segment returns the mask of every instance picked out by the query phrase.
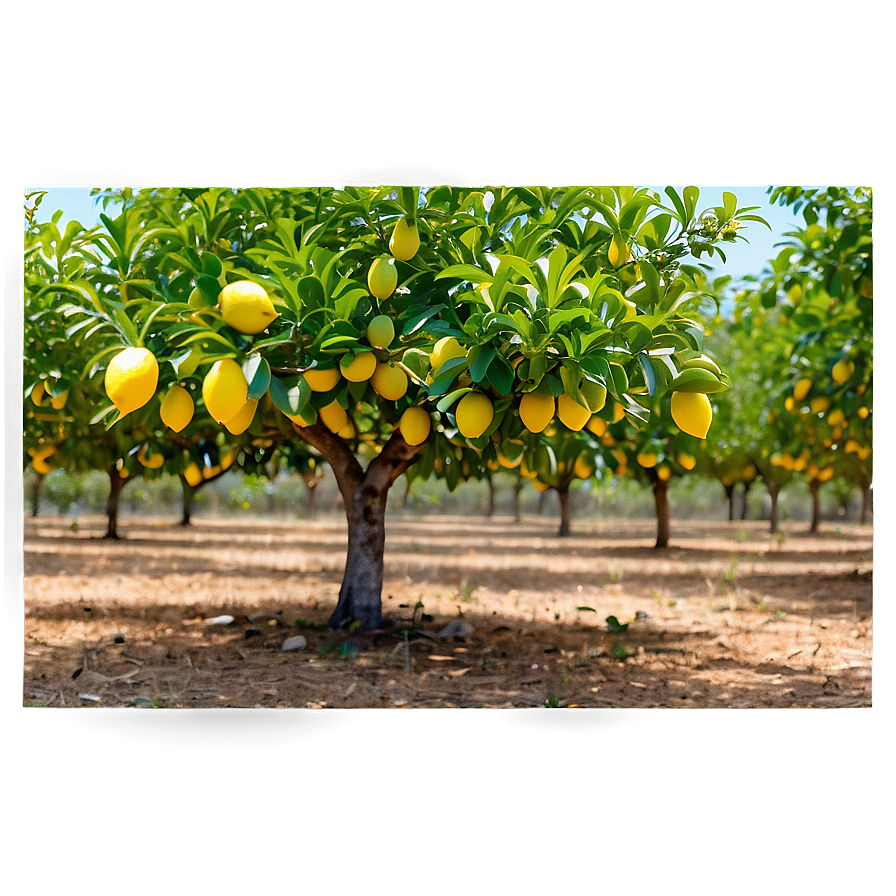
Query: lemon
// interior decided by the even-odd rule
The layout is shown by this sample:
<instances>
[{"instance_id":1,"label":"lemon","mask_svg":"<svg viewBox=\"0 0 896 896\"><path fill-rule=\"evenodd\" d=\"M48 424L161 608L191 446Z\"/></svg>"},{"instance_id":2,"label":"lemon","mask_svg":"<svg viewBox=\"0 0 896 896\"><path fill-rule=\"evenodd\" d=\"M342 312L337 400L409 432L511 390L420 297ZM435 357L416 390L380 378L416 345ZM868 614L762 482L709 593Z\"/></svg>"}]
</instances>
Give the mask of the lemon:
<instances>
[{"instance_id":1,"label":"lemon","mask_svg":"<svg viewBox=\"0 0 896 896\"><path fill-rule=\"evenodd\" d=\"M353 425L349 420L346 425L337 431L335 435L346 441L356 438L357 433Z\"/></svg>"},{"instance_id":2,"label":"lemon","mask_svg":"<svg viewBox=\"0 0 896 896\"><path fill-rule=\"evenodd\" d=\"M562 393L559 398L557 404L558 415L562 423L567 426L570 430L576 431L580 431L591 418L591 413L589 409L581 406L565 393Z\"/></svg>"},{"instance_id":3,"label":"lemon","mask_svg":"<svg viewBox=\"0 0 896 896\"><path fill-rule=\"evenodd\" d=\"M671 470L667 465L662 465L657 468L657 475L660 480L664 481L668 481L671 477Z\"/></svg>"},{"instance_id":4,"label":"lemon","mask_svg":"<svg viewBox=\"0 0 896 896\"><path fill-rule=\"evenodd\" d=\"M106 371L104 382L107 394L122 415L138 409L146 404L154 394L158 382L159 370L157 361L153 354L145 348L129 347L116 354L111 361Z\"/></svg>"},{"instance_id":5,"label":"lemon","mask_svg":"<svg viewBox=\"0 0 896 896\"><path fill-rule=\"evenodd\" d=\"M371 352L368 351L357 354L347 365L340 362L340 369L344 378L350 382L361 382L369 380L376 368L377 364L376 356Z\"/></svg>"},{"instance_id":6,"label":"lemon","mask_svg":"<svg viewBox=\"0 0 896 896\"><path fill-rule=\"evenodd\" d=\"M842 384L848 381L854 372L855 366L853 362L846 359L841 359L832 367L832 379L838 384Z\"/></svg>"},{"instance_id":7,"label":"lemon","mask_svg":"<svg viewBox=\"0 0 896 896\"><path fill-rule=\"evenodd\" d=\"M555 411L555 403L553 395L548 392L530 392L523 395L519 407L519 416L525 427L532 433L539 433L543 431L554 417Z\"/></svg>"},{"instance_id":8,"label":"lemon","mask_svg":"<svg viewBox=\"0 0 896 896\"><path fill-rule=\"evenodd\" d=\"M837 427L845 422L845 416L842 410L836 407L828 416L828 423L833 427Z\"/></svg>"},{"instance_id":9,"label":"lemon","mask_svg":"<svg viewBox=\"0 0 896 896\"><path fill-rule=\"evenodd\" d=\"M190 423L194 412L194 402L188 391L184 388L176 385L169 390L164 399L161 406L161 418L163 423L175 432L180 432Z\"/></svg>"},{"instance_id":10,"label":"lemon","mask_svg":"<svg viewBox=\"0 0 896 896\"><path fill-rule=\"evenodd\" d=\"M820 396L810 401L810 413L815 414L822 413L828 409L830 405L830 399L826 396Z\"/></svg>"},{"instance_id":11,"label":"lemon","mask_svg":"<svg viewBox=\"0 0 896 896\"><path fill-rule=\"evenodd\" d=\"M516 461L511 461L504 455L499 453L498 458L498 464L506 469L514 469L521 465L522 458L522 454L518 457Z\"/></svg>"},{"instance_id":12,"label":"lemon","mask_svg":"<svg viewBox=\"0 0 896 896\"><path fill-rule=\"evenodd\" d=\"M46 459L56 453L56 448L52 446L46 446L39 449L29 449L29 452L32 456L32 465L36 472L44 475L50 472L52 468L46 463Z\"/></svg>"},{"instance_id":13,"label":"lemon","mask_svg":"<svg viewBox=\"0 0 896 896\"><path fill-rule=\"evenodd\" d=\"M420 239L416 224L409 223L406 218L401 218L396 223L391 236L389 245L390 251L397 260L407 261L412 259L419 249Z\"/></svg>"},{"instance_id":14,"label":"lemon","mask_svg":"<svg viewBox=\"0 0 896 896\"><path fill-rule=\"evenodd\" d=\"M65 390L65 391L56 396L50 397L50 403L53 408L58 410L62 409L65 405L69 394L69 390Z\"/></svg>"},{"instance_id":15,"label":"lemon","mask_svg":"<svg viewBox=\"0 0 896 896\"><path fill-rule=\"evenodd\" d=\"M858 415L861 419L865 419L869 416L870 410L866 407L862 406L857 411Z\"/></svg>"},{"instance_id":16,"label":"lemon","mask_svg":"<svg viewBox=\"0 0 896 896\"><path fill-rule=\"evenodd\" d=\"M802 401L807 396L812 384L811 379L803 378L796 383L793 394L794 401Z\"/></svg>"},{"instance_id":17,"label":"lemon","mask_svg":"<svg viewBox=\"0 0 896 896\"><path fill-rule=\"evenodd\" d=\"M465 438L474 439L482 435L492 422L494 415L494 410L491 402L488 397L481 393L475 392L469 392L458 403L455 414L458 429Z\"/></svg>"},{"instance_id":18,"label":"lemon","mask_svg":"<svg viewBox=\"0 0 896 896\"><path fill-rule=\"evenodd\" d=\"M674 423L684 432L701 439L705 438L712 421L713 413L709 399L705 394L697 392L683 392L677 391L672 393L671 402L671 412Z\"/></svg>"},{"instance_id":19,"label":"lemon","mask_svg":"<svg viewBox=\"0 0 896 896\"><path fill-rule=\"evenodd\" d=\"M367 328L366 335L368 340L373 347L381 349L387 349L393 340L394 336L394 326L391 318L386 315L378 315L372 319Z\"/></svg>"},{"instance_id":20,"label":"lemon","mask_svg":"<svg viewBox=\"0 0 896 896\"><path fill-rule=\"evenodd\" d=\"M431 430L431 421L429 415L423 408L415 406L407 409L403 414L399 423L399 431L408 445L415 446L422 444L427 438Z\"/></svg>"},{"instance_id":21,"label":"lemon","mask_svg":"<svg viewBox=\"0 0 896 896\"><path fill-rule=\"evenodd\" d=\"M195 462L191 462L184 471L184 478L191 487L195 487L201 483L203 478L202 473Z\"/></svg>"},{"instance_id":22,"label":"lemon","mask_svg":"<svg viewBox=\"0 0 896 896\"><path fill-rule=\"evenodd\" d=\"M202 393L208 413L219 423L223 423L236 415L246 405L248 387L240 366L232 358L216 361L203 380Z\"/></svg>"},{"instance_id":23,"label":"lemon","mask_svg":"<svg viewBox=\"0 0 896 896\"><path fill-rule=\"evenodd\" d=\"M615 233L608 248L608 259L611 267L617 268L626 263L631 259L630 251L624 239L620 233Z\"/></svg>"},{"instance_id":24,"label":"lemon","mask_svg":"<svg viewBox=\"0 0 896 896\"><path fill-rule=\"evenodd\" d=\"M792 412L795 405L794 399L792 396L788 396L784 402L784 407L788 412Z\"/></svg>"},{"instance_id":25,"label":"lemon","mask_svg":"<svg viewBox=\"0 0 896 896\"><path fill-rule=\"evenodd\" d=\"M337 433L349 424L349 420L346 411L336 400L318 411L319 416L324 425L333 432Z\"/></svg>"},{"instance_id":26,"label":"lemon","mask_svg":"<svg viewBox=\"0 0 896 896\"><path fill-rule=\"evenodd\" d=\"M398 400L406 394L408 387L408 377L402 369L383 362L379 362L371 378L371 382L375 391L384 398L394 401Z\"/></svg>"},{"instance_id":27,"label":"lemon","mask_svg":"<svg viewBox=\"0 0 896 896\"><path fill-rule=\"evenodd\" d=\"M459 343L456 338L448 336L441 339L436 342L430 357L430 363L434 374L437 374L443 364L452 359L466 356L466 351Z\"/></svg>"},{"instance_id":28,"label":"lemon","mask_svg":"<svg viewBox=\"0 0 896 896\"><path fill-rule=\"evenodd\" d=\"M603 436L600 439L601 444L606 447L613 447L616 443L615 439L609 432L605 432Z\"/></svg>"},{"instance_id":29,"label":"lemon","mask_svg":"<svg viewBox=\"0 0 896 896\"><path fill-rule=\"evenodd\" d=\"M235 451L231 448L221 459L220 463L222 470L227 470L233 463L235 459Z\"/></svg>"},{"instance_id":30,"label":"lemon","mask_svg":"<svg viewBox=\"0 0 896 896\"><path fill-rule=\"evenodd\" d=\"M614 414L612 422L616 423L623 419L625 415L625 410L623 405L619 402L614 402Z\"/></svg>"},{"instance_id":31,"label":"lemon","mask_svg":"<svg viewBox=\"0 0 896 896\"><path fill-rule=\"evenodd\" d=\"M339 368L333 368L321 369L317 368L306 371L303 375L311 390L315 392L328 392L336 386L340 378Z\"/></svg>"},{"instance_id":32,"label":"lemon","mask_svg":"<svg viewBox=\"0 0 896 896\"><path fill-rule=\"evenodd\" d=\"M817 477L819 481L823 482L827 481L833 477L835 471L831 465L825 468L818 471Z\"/></svg>"},{"instance_id":33,"label":"lemon","mask_svg":"<svg viewBox=\"0 0 896 896\"><path fill-rule=\"evenodd\" d=\"M577 458L573 467L573 471L576 476L581 479L588 479L595 471L593 466L582 456Z\"/></svg>"},{"instance_id":34,"label":"lemon","mask_svg":"<svg viewBox=\"0 0 896 896\"><path fill-rule=\"evenodd\" d=\"M868 275L864 274L859 278L858 287L859 296L869 299L873 299L873 281Z\"/></svg>"},{"instance_id":35,"label":"lemon","mask_svg":"<svg viewBox=\"0 0 896 896\"><path fill-rule=\"evenodd\" d=\"M374 260L368 272L368 288L371 294L381 300L385 300L391 296L397 285L397 271L392 258L382 257Z\"/></svg>"},{"instance_id":36,"label":"lemon","mask_svg":"<svg viewBox=\"0 0 896 896\"><path fill-rule=\"evenodd\" d=\"M598 437L602 436L606 433L608 425L606 421L597 416L593 416L586 425L586 429L593 434Z\"/></svg>"},{"instance_id":37,"label":"lemon","mask_svg":"<svg viewBox=\"0 0 896 896\"><path fill-rule=\"evenodd\" d=\"M286 414L287 418L297 425L301 427L307 427L311 425L311 423L299 414L293 415Z\"/></svg>"},{"instance_id":38,"label":"lemon","mask_svg":"<svg viewBox=\"0 0 896 896\"><path fill-rule=\"evenodd\" d=\"M819 469L816 464L810 464L806 470L807 474L810 478L814 478L818 475Z\"/></svg>"},{"instance_id":39,"label":"lemon","mask_svg":"<svg viewBox=\"0 0 896 896\"><path fill-rule=\"evenodd\" d=\"M42 402L45 394L45 384L40 380L33 388L31 394L31 398L35 405L39 407L42 406Z\"/></svg>"},{"instance_id":40,"label":"lemon","mask_svg":"<svg viewBox=\"0 0 896 896\"><path fill-rule=\"evenodd\" d=\"M157 469L164 465L165 459L163 454L155 453L149 458L146 453L146 446L143 446L138 450L137 457L138 462L150 469Z\"/></svg>"},{"instance_id":41,"label":"lemon","mask_svg":"<svg viewBox=\"0 0 896 896\"><path fill-rule=\"evenodd\" d=\"M652 452L643 451L637 454L636 460L643 468L651 468L656 465L658 458L657 454Z\"/></svg>"},{"instance_id":42,"label":"lemon","mask_svg":"<svg viewBox=\"0 0 896 896\"><path fill-rule=\"evenodd\" d=\"M625 453L622 449L616 448L610 452L613 457L617 460L618 464L622 466L626 465L627 461L627 457Z\"/></svg>"},{"instance_id":43,"label":"lemon","mask_svg":"<svg viewBox=\"0 0 896 896\"><path fill-rule=\"evenodd\" d=\"M539 492L546 492L550 486L536 479L532 483L535 489Z\"/></svg>"},{"instance_id":44,"label":"lemon","mask_svg":"<svg viewBox=\"0 0 896 896\"><path fill-rule=\"evenodd\" d=\"M222 289L218 299L224 321L239 332L245 334L256 334L264 330L279 316L264 287L252 281L243 280L228 284Z\"/></svg>"},{"instance_id":45,"label":"lemon","mask_svg":"<svg viewBox=\"0 0 896 896\"><path fill-rule=\"evenodd\" d=\"M213 466L207 466L203 467L201 476L202 475L203 479L210 479L216 476L222 472L222 467L219 465L215 465Z\"/></svg>"},{"instance_id":46,"label":"lemon","mask_svg":"<svg viewBox=\"0 0 896 896\"><path fill-rule=\"evenodd\" d=\"M680 453L677 458L679 465L687 470L693 470L696 464L696 459L688 454Z\"/></svg>"},{"instance_id":47,"label":"lemon","mask_svg":"<svg viewBox=\"0 0 896 896\"><path fill-rule=\"evenodd\" d=\"M807 465L807 461L801 457L799 457L793 461L793 471L801 472Z\"/></svg>"},{"instance_id":48,"label":"lemon","mask_svg":"<svg viewBox=\"0 0 896 896\"><path fill-rule=\"evenodd\" d=\"M237 435L242 434L251 424L257 408L258 401L248 397L242 409L229 420L225 421L225 427L231 433Z\"/></svg>"},{"instance_id":49,"label":"lemon","mask_svg":"<svg viewBox=\"0 0 896 896\"><path fill-rule=\"evenodd\" d=\"M757 470L754 464L748 464L742 472L742 477L745 481L752 480L757 474Z\"/></svg>"}]
</instances>

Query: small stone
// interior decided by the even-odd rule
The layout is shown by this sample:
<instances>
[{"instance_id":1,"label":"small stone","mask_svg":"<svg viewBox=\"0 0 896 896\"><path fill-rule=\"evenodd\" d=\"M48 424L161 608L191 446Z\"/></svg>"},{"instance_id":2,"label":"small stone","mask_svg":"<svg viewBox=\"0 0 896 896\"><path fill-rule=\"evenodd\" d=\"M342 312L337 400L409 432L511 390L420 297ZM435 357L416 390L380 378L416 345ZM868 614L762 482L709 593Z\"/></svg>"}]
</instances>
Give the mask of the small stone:
<instances>
[{"instance_id":1,"label":"small stone","mask_svg":"<svg viewBox=\"0 0 896 896\"><path fill-rule=\"evenodd\" d=\"M282 651L286 652L305 649L307 646L307 642L304 636L298 635L286 639L282 645Z\"/></svg>"},{"instance_id":2,"label":"small stone","mask_svg":"<svg viewBox=\"0 0 896 896\"><path fill-rule=\"evenodd\" d=\"M437 634L437 638L448 638L452 637L464 639L469 638L473 632L473 626L469 623L461 619L455 619L450 622L441 630Z\"/></svg>"},{"instance_id":3,"label":"small stone","mask_svg":"<svg viewBox=\"0 0 896 896\"><path fill-rule=\"evenodd\" d=\"M205 620L207 625L227 625L231 624L235 621L235 617L231 615L222 615L220 616L212 617Z\"/></svg>"}]
</instances>

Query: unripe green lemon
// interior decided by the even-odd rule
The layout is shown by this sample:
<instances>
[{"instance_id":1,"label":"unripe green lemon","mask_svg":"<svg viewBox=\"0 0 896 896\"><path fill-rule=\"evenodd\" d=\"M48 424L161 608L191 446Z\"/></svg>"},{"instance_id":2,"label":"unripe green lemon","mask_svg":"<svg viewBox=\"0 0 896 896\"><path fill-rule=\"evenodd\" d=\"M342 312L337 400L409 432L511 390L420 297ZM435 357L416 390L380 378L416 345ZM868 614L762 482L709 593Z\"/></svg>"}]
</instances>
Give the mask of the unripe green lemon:
<instances>
[{"instance_id":1,"label":"unripe green lemon","mask_svg":"<svg viewBox=\"0 0 896 896\"><path fill-rule=\"evenodd\" d=\"M554 396L548 392L543 393L537 392L529 392L522 396L519 407L519 416L524 425L530 432L539 433L543 431L553 418L556 410Z\"/></svg>"},{"instance_id":2,"label":"unripe green lemon","mask_svg":"<svg viewBox=\"0 0 896 896\"><path fill-rule=\"evenodd\" d=\"M374 260L368 272L368 288L371 294L381 300L385 300L391 296L397 285L398 275L392 258L382 257Z\"/></svg>"},{"instance_id":3,"label":"unripe green lemon","mask_svg":"<svg viewBox=\"0 0 896 896\"><path fill-rule=\"evenodd\" d=\"M420 239L416 224L409 224L406 218L401 218L396 223L391 236L389 245L390 251L397 260L407 261L412 259L419 249Z\"/></svg>"},{"instance_id":4,"label":"unripe green lemon","mask_svg":"<svg viewBox=\"0 0 896 896\"><path fill-rule=\"evenodd\" d=\"M565 393L560 395L557 403L558 415L561 421L571 430L576 431L580 431L591 418L591 411L587 408L583 407L576 402Z\"/></svg>"},{"instance_id":5,"label":"unripe green lemon","mask_svg":"<svg viewBox=\"0 0 896 896\"><path fill-rule=\"evenodd\" d=\"M677 391L672 393L671 402L671 412L674 423L684 432L701 439L705 438L712 421L713 413L709 399L705 394L696 392L681 392Z\"/></svg>"},{"instance_id":6,"label":"unripe green lemon","mask_svg":"<svg viewBox=\"0 0 896 896\"><path fill-rule=\"evenodd\" d=\"M217 423L223 423L236 415L243 408L247 399L248 387L241 368L232 358L216 361L203 380L202 393L208 413Z\"/></svg>"},{"instance_id":7,"label":"unripe green lemon","mask_svg":"<svg viewBox=\"0 0 896 896\"><path fill-rule=\"evenodd\" d=\"M402 369L379 361L371 378L371 382L375 391L383 397L389 400L397 401L406 394L408 387L408 377Z\"/></svg>"},{"instance_id":8,"label":"unripe green lemon","mask_svg":"<svg viewBox=\"0 0 896 896\"><path fill-rule=\"evenodd\" d=\"M593 382L589 380L584 380L580 387L581 394L586 401L591 412L595 413L601 410L605 405L607 394L607 389L603 384Z\"/></svg>"},{"instance_id":9,"label":"unripe green lemon","mask_svg":"<svg viewBox=\"0 0 896 896\"><path fill-rule=\"evenodd\" d=\"M389 348L394 338L394 326L391 318L386 315L378 315L372 319L367 328L366 334L368 340L373 347L385 350Z\"/></svg>"},{"instance_id":10,"label":"unripe green lemon","mask_svg":"<svg viewBox=\"0 0 896 896\"><path fill-rule=\"evenodd\" d=\"M246 334L256 334L264 330L279 316L265 289L254 281L244 280L229 284L222 289L218 299L224 321L239 332Z\"/></svg>"},{"instance_id":11,"label":"unripe green lemon","mask_svg":"<svg viewBox=\"0 0 896 896\"><path fill-rule=\"evenodd\" d=\"M456 338L448 336L437 341L430 356L430 363L434 374L437 374L442 365L451 359L466 356L466 351L459 343Z\"/></svg>"},{"instance_id":12,"label":"unripe green lemon","mask_svg":"<svg viewBox=\"0 0 896 896\"><path fill-rule=\"evenodd\" d=\"M431 420L428 413L422 408L414 406L407 409L403 414L399 423L399 429L403 438L409 445L414 446L422 444L427 438L431 430Z\"/></svg>"},{"instance_id":13,"label":"unripe green lemon","mask_svg":"<svg viewBox=\"0 0 896 896\"><path fill-rule=\"evenodd\" d=\"M472 439L478 438L487 430L493 419L494 411L492 404L488 397L481 393L475 392L469 392L458 403L455 414L458 429L464 437Z\"/></svg>"},{"instance_id":14,"label":"unripe green lemon","mask_svg":"<svg viewBox=\"0 0 896 896\"><path fill-rule=\"evenodd\" d=\"M158 382L159 370L157 361L153 354L145 348L129 347L115 355L106 370L104 382L107 394L122 415L138 409L146 404L154 394Z\"/></svg>"},{"instance_id":15,"label":"unripe green lemon","mask_svg":"<svg viewBox=\"0 0 896 896\"><path fill-rule=\"evenodd\" d=\"M361 382L369 380L376 368L377 364L377 357L371 352L368 351L357 354L349 363L344 365L340 361L340 369L344 378L350 382Z\"/></svg>"},{"instance_id":16,"label":"unripe green lemon","mask_svg":"<svg viewBox=\"0 0 896 896\"><path fill-rule=\"evenodd\" d=\"M340 373L338 367L323 369L316 368L306 371L303 375L311 390L315 392L328 392L336 386L340 377Z\"/></svg>"},{"instance_id":17,"label":"unripe green lemon","mask_svg":"<svg viewBox=\"0 0 896 896\"><path fill-rule=\"evenodd\" d=\"M237 435L242 434L251 424L256 412L258 401L255 399L247 398L246 403L240 411L224 424L227 430L231 433Z\"/></svg>"},{"instance_id":18,"label":"unripe green lemon","mask_svg":"<svg viewBox=\"0 0 896 896\"><path fill-rule=\"evenodd\" d=\"M175 432L181 432L190 422L194 413L194 403L192 397L186 389L176 385L169 390L162 402L160 413L164 424Z\"/></svg>"}]
</instances>

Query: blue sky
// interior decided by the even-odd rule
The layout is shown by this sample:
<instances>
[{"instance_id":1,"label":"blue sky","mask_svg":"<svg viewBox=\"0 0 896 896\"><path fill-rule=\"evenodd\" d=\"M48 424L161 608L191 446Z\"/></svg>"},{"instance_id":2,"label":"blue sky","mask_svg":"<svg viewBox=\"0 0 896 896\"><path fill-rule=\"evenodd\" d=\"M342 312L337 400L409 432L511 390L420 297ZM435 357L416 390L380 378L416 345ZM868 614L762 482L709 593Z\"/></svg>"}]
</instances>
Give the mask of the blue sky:
<instances>
[{"instance_id":1,"label":"blue sky","mask_svg":"<svg viewBox=\"0 0 896 896\"><path fill-rule=\"evenodd\" d=\"M776 255L775 243L780 242L784 233L804 223L801 213L795 215L791 208L768 205L767 185L755 186L718 186L702 187L698 208L721 205L723 191L731 191L737 196L739 207L760 206L758 213L770 223L772 231L757 222L750 222L744 232L750 242L739 241L723 246L728 262L723 266L717 257L712 260L718 267L718 274L727 273L736 278L749 274L759 274L767 261ZM86 187L55 187L49 189L41 204L38 218L42 221L49 220L55 210L64 210L63 221L76 220L88 227L98 222L100 210ZM684 185L675 185L680 194ZM651 186L661 192L661 187Z\"/></svg>"}]
</instances>

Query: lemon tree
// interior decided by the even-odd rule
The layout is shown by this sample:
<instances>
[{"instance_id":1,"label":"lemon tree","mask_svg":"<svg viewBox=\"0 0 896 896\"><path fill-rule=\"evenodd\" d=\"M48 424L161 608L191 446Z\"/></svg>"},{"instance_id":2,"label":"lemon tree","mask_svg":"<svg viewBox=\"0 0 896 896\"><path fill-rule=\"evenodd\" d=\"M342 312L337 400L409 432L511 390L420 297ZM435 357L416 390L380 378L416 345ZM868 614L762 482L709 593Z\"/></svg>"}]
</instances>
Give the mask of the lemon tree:
<instances>
[{"instance_id":1,"label":"lemon tree","mask_svg":"<svg viewBox=\"0 0 896 896\"><path fill-rule=\"evenodd\" d=\"M481 475L499 458L533 457L543 436L524 424L519 407L529 392L551 397L559 423L577 433L608 404L638 428L648 423L653 396L683 392L704 395L722 387L722 379L708 367L682 365L700 353L696 338L704 305L713 301L703 282L700 259L718 254L755 215L727 192L720 207L698 211L699 189L654 191L629 187L383 187L276 190L100 190L100 199L121 209L116 217L104 216L78 274L67 287L65 313L95 350L86 375L102 379L116 357L133 348L149 351L159 367L155 394L141 405L146 389L122 404L113 393L94 420L110 430L157 415L171 388L187 389L197 411L227 429L243 414L253 419L240 436L257 456L285 439L302 440L327 461L335 476L346 508L349 542L342 588L329 624L373 629L383 624L381 599L386 498L393 483L403 474L444 476L450 488L466 477Z\"/></svg>"}]
</instances>

